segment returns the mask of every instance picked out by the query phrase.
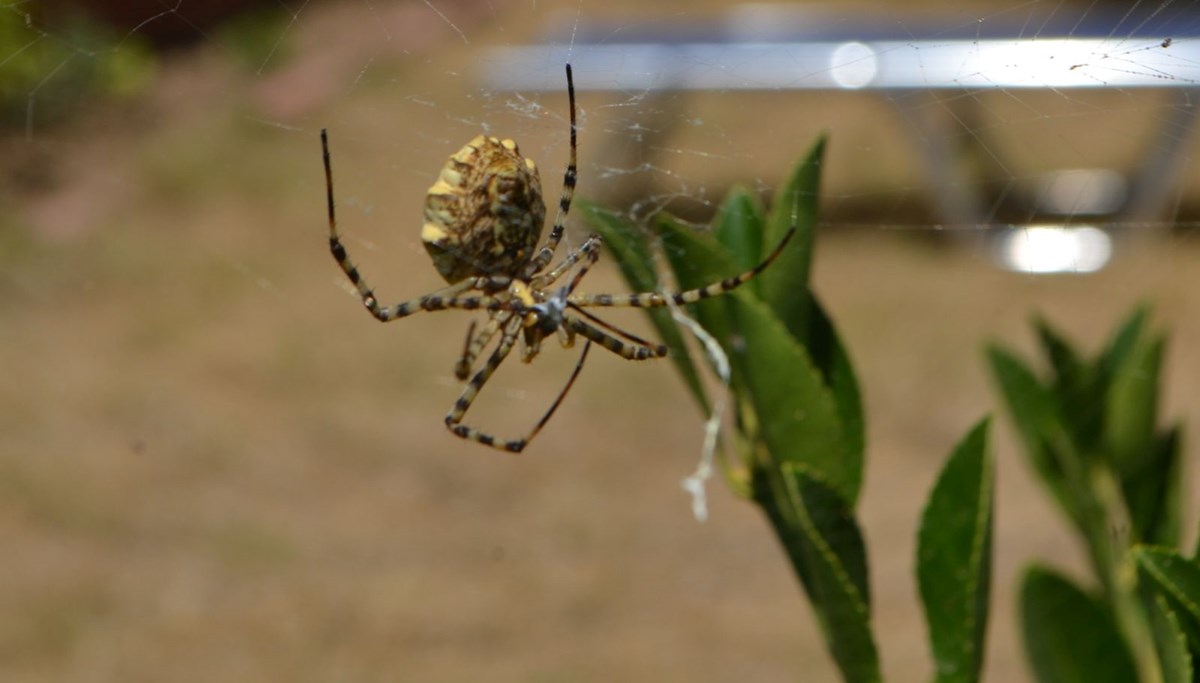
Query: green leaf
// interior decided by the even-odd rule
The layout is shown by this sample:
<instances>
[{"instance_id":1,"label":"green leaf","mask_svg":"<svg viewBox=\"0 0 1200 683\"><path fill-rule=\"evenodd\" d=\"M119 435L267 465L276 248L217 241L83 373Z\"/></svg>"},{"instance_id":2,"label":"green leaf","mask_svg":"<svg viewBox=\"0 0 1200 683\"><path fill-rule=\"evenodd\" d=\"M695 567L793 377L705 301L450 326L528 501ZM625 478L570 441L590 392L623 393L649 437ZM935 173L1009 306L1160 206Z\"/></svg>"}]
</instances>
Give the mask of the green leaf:
<instances>
[{"instance_id":1,"label":"green leaf","mask_svg":"<svg viewBox=\"0 0 1200 683\"><path fill-rule=\"evenodd\" d=\"M713 223L713 231L717 240L733 258L738 271L746 271L758 264L765 255L763 248L764 219L762 206L757 197L742 186L735 186L729 193L719 209ZM758 293L758 279L747 284Z\"/></svg>"},{"instance_id":2,"label":"green leaf","mask_svg":"<svg viewBox=\"0 0 1200 683\"><path fill-rule=\"evenodd\" d=\"M638 229L619 215L582 200L576 201L588 225L600 235L614 255L621 272L632 290L636 292L656 291L658 287L658 277L653 268L651 255ZM674 322L667 308L646 309L648 315L664 343L670 350L670 356L689 390L697 401L704 414L710 413L710 404L678 325Z\"/></svg>"},{"instance_id":3,"label":"green leaf","mask_svg":"<svg viewBox=\"0 0 1200 683\"><path fill-rule=\"evenodd\" d=\"M1145 456L1140 458L1136 468L1122 474L1120 483L1133 530L1133 538L1141 542L1162 545L1173 546L1179 541L1183 491L1182 487L1184 463L1182 445L1181 428L1176 426L1145 444Z\"/></svg>"},{"instance_id":4,"label":"green leaf","mask_svg":"<svg viewBox=\"0 0 1200 683\"><path fill-rule=\"evenodd\" d=\"M804 464L786 463L779 467L761 467L755 470L754 484L755 498L766 512L812 603L831 653L848 683L875 683L881 680L877 651L871 630L870 599L865 546L850 505L835 488L828 486Z\"/></svg>"},{"instance_id":5,"label":"green leaf","mask_svg":"<svg viewBox=\"0 0 1200 683\"><path fill-rule=\"evenodd\" d=\"M822 136L814 144L792 173L774 199L764 236L763 254L767 253L776 246L794 222L799 229L786 249L769 269L762 274L760 287L766 301L796 339L805 344L808 340L808 329L810 300L809 279L817 218L820 174L827 137Z\"/></svg>"},{"instance_id":6,"label":"green leaf","mask_svg":"<svg viewBox=\"0 0 1200 683\"><path fill-rule=\"evenodd\" d=\"M817 298L813 296L810 322L808 326L810 337L807 347L809 354L833 395L837 411L843 426L847 452L845 466L856 470L851 479L861 482L865 456L865 424L862 403L857 381L850 359L831 321ZM851 497L852 502L857 499L858 492L857 487Z\"/></svg>"},{"instance_id":7,"label":"green leaf","mask_svg":"<svg viewBox=\"0 0 1200 683\"><path fill-rule=\"evenodd\" d=\"M1096 398L1103 395L1105 390L1104 377L1096 367L1084 361L1068 342L1043 319L1038 318L1033 322L1040 341L1054 374L1051 384L1051 395L1056 405L1055 415L1060 415L1064 420L1061 424L1077 446L1077 451L1084 457L1096 451L1102 432L1104 415L1102 402Z\"/></svg>"},{"instance_id":8,"label":"green leaf","mask_svg":"<svg viewBox=\"0 0 1200 683\"><path fill-rule=\"evenodd\" d=\"M1020 596L1022 630L1027 654L1036 679L1040 683L1130 683L1138 680L1136 669L1127 647L1104 603L1084 592L1067 579L1049 569L1035 566L1027 570L1022 581Z\"/></svg>"},{"instance_id":9,"label":"green leaf","mask_svg":"<svg viewBox=\"0 0 1200 683\"><path fill-rule=\"evenodd\" d=\"M837 403L803 347L798 343L764 303L747 294L735 291L728 296L732 321L739 337L730 344L738 367L744 370L746 387L758 418L760 434L775 462L803 463L849 501L855 501L861 482L861 462L851 459L846 429L839 416Z\"/></svg>"},{"instance_id":10,"label":"green leaf","mask_svg":"<svg viewBox=\"0 0 1200 683\"><path fill-rule=\"evenodd\" d=\"M1137 546L1130 552L1138 568L1139 574L1157 594L1162 595L1177 616L1180 628L1188 637L1192 652L1200 652L1200 562L1186 558L1173 549L1148 546Z\"/></svg>"},{"instance_id":11,"label":"green leaf","mask_svg":"<svg viewBox=\"0 0 1200 683\"><path fill-rule=\"evenodd\" d=\"M1166 338L1159 336L1135 344L1117 365L1112 367L1105 405L1104 441L1116 467L1122 474L1139 469L1151 454L1157 417L1159 393L1159 378Z\"/></svg>"},{"instance_id":12,"label":"green leaf","mask_svg":"<svg viewBox=\"0 0 1200 683\"><path fill-rule=\"evenodd\" d=\"M1047 426L1053 422L1057 413L1050 393L1020 359L996 345L988 345L986 352L993 375L1001 391L1019 434L1027 450L1033 452L1043 447ZM1056 475L1057 469L1052 461L1044 464L1035 463L1037 471Z\"/></svg>"},{"instance_id":13,"label":"green leaf","mask_svg":"<svg viewBox=\"0 0 1200 683\"><path fill-rule=\"evenodd\" d=\"M1128 357L1138 345L1149 316L1149 308L1142 306L1135 310L1116 333L1105 350L1101 355L1100 364L1111 373L1112 369L1118 368L1124 365Z\"/></svg>"},{"instance_id":14,"label":"green leaf","mask_svg":"<svg viewBox=\"0 0 1200 683\"><path fill-rule=\"evenodd\" d=\"M832 479L846 484L844 492L851 501L856 501L862 478L864 451L864 420L859 390L850 360L830 320L816 300L810 309L811 320L806 327L810 331L809 360L792 360L806 355L806 349L794 338L790 341L773 333L770 340L753 339L757 346L773 346L776 342L785 349L785 355L773 362L792 364L777 366L788 369L781 374L777 369L766 373L772 386L795 379L798 390L784 403L803 411L805 396L817 395L824 406L826 393L832 400L833 411L841 430L842 450L829 453L825 460L834 464L841 474L829 472L829 466L820 464L818 455L812 462L819 470L827 472ZM655 223L680 287L687 289L704 286L743 270L721 246L671 217L664 215ZM747 338L756 336L735 325L734 300L748 300L760 316L774 318L771 312L758 305L752 291L744 287L732 293L702 301L691 307L696 319L723 345L734 371L734 388L742 390L754 370L748 366ZM778 441L784 450L774 452L778 458L804 442ZM752 391L739 391L756 406L762 403ZM805 370L813 365L819 370L815 376ZM762 425L768 418L760 414L757 423ZM824 393L815 388L818 384L826 385ZM779 332L780 325L768 325L774 331ZM742 317L756 314L742 312Z\"/></svg>"},{"instance_id":15,"label":"green leaf","mask_svg":"<svg viewBox=\"0 0 1200 683\"><path fill-rule=\"evenodd\" d=\"M1077 506L1070 494L1065 472L1051 443L1050 433L1057 428L1059 414L1053 396L1018 358L995 345L988 345L987 356L995 379L1025 447L1030 463L1061 506L1073 520L1078 520Z\"/></svg>"},{"instance_id":16,"label":"green leaf","mask_svg":"<svg viewBox=\"0 0 1200 683\"><path fill-rule=\"evenodd\" d=\"M1168 548L1142 545L1134 548L1131 552L1141 574L1162 592L1185 606L1188 616L1200 625L1200 562L1184 557L1175 550Z\"/></svg>"},{"instance_id":17,"label":"green leaf","mask_svg":"<svg viewBox=\"0 0 1200 683\"><path fill-rule=\"evenodd\" d=\"M988 419L979 422L955 449L942 471L923 514L918 543L917 574L936 666L936 680L940 683L965 683L979 681L983 661L990 585L993 514L994 470L987 446Z\"/></svg>"},{"instance_id":18,"label":"green leaf","mask_svg":"<svg viewBox=\"0 0 1200 683\"><path fill-rule=\"evenodd\" d=\"M1047 359L1056 377L1061 381L1065 378L1070 381L1082 374L1085 363L1066 339L1051 326L1044 318L1039 317L1034 319L1034 327Z\"/></svg>"},{"instance_id":19,"label":"green leaf","mask_svg":"<svg viewBox=\"0 0 1200 683\"><path fill-rule=\"evenodd\" d=\"M1187 647L1187 638L1180 624L1180 618L1162 595L1152 593L1145 602L1153 630L1155 646L1162 671L1163 683L1194 683L1193 659Z\"/></svg>"},{"instance_id":20,"label":"green leaf","mask_svg":"<svg viewBox=\"0 0 1200 683\"><path fill-rule=\"evenodd\" d=\"M704 287L737 272L738 268L728 253L709 236L700 234L668 214L660 214L655 220L656 232L660 235L662 248L674 272L677 286L684 290ZM757 423L748 413L748 398L744 389L744 372L740 365L740 357L732 352L732 324L730 320L728 294L703 300L687 307L689 313L722 347L731 370L730 385L735 396L734 407L737 423L744 435L746 422ZM706 357L715 372L714 360Z\"/></svg>"},{"instance_id":21,"label":"green leaf","mask_svg":"<svg viewBox=\"0 0 1200 683\"><path fill-rule=\"evenodd\" d=\"M739 272L739 267L727 252L709 236L698 234L694 229L668 214L660 214L655 220L656 233L660 236L663 251L674 273L677 286L683 290L701 288ZM687 307L690 312L707 332L717 339L728 356L731 330L725 295L703 300Z\"/></svg>"}]
</instances>

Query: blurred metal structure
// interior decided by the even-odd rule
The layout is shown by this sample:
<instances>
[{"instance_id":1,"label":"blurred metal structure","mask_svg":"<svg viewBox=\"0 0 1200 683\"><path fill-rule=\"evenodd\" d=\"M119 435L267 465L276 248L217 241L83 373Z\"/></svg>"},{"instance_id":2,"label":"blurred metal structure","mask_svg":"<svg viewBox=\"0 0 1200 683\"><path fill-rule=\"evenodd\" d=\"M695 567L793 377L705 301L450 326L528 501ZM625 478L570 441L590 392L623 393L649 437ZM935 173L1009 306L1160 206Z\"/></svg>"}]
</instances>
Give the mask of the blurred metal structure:
<instances>
[{"instance_id":1,"label":"blurred metal structure","mask_svg":"<svg viewBox=\"0 0 1200 683\"><path fill-rule=\"evenodd\" d=\"M894 102L946 90L976 93L997 90L1155 89L1172 93L1158 110L1154 133L1145 144L1140 167L1127 175L1110 169L1068 169L1046 175L1032 211L1042 216L1093 216L1107 223L1161 221L1169 212L1175 178L1186 159L1184 142L1195 125L1200 88L1200 15L1193 8L1149 5L1110 11L1096 5L1076 16L1056 5L1058 12L1043 17L1011 12L970 19L960 10L948 18L926 15L885 23L871 16L842 9L747 4L734 9L722 23L688 27L675 23L598 26L573 21L552 31L543 44L493 49L480 64L485 87L498 90L558 90L560 65L570 60L577 68L579 90L630 92L709 91L877 91ZM919 143L921 162L931 186L938 189L929 199L944 224L955 226L994 226L993 211L972 179L962 152L948 135L946 117L916 114L910 109L901 117Z\"/></svg>"}]
</instances>

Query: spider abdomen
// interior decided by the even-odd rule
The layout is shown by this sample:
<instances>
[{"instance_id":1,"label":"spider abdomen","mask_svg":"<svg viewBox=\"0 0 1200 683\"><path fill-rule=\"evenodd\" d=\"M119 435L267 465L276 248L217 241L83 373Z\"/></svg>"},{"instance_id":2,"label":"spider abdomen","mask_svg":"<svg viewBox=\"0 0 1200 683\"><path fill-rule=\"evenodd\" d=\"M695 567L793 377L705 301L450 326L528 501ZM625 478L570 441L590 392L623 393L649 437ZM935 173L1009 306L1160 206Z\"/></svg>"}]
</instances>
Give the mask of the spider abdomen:
<instances>
[{"instance_id":1,"label":"spider abdomen","mask_svg":"<svg viewBox=\"0 0 1200 683\"><path fill-rule=\"evenodd\" d=\"M469 277L495 275L518 276L534 253L543 228L545 209L538 170L533 161L522 156L512 140L479 135L450 157L436 181L427 192L422 240L439 273L452 284Z\"/></svg>"}]
</instances>

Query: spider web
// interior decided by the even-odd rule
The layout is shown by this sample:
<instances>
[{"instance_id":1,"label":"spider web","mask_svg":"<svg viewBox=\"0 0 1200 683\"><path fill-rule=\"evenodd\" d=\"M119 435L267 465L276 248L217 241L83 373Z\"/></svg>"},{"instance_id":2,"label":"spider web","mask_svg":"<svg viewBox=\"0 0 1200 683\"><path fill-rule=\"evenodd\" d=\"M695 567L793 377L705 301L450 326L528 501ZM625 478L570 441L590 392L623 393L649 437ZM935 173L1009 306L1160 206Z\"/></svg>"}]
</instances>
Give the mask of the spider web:
<instances>
[{"instance_id":1,"label":"spider web","mask_svg":"<svg viewBox=\"0 0 1200 683\"><path fill-rule=\"evenodd\" d=\"M868 475L861 512L871 554L877 631L889 679L912 680L930 671L910 578L913 526L944 454L980 413L998 410L978 349L989 338L1030 350L1027 318L1037 310L1090 349L1138 302L1150 302L1172 341L1164 412L1186 420L1200 413L1192 378L1200 371L1196 231L1200 210L1194 117L1200 80L1200 0L1152 2L880 3L858 7L613 0L270 2L219 17L227 2L153 0L98 21L67 2L0 2L0 89L4 110L0 195L0 376L0 532L14 559L0 571L0 652L0 680L169 678L197 662L205 680L455 679L683 680L837 680L814 625L761 519L718 484L708 487L709 523L699 528L677 487L705 443L703 421L667 363L632 364L596 352L554 419L520 460L505 459L450 437L439 423L460 389L452 373L468 316L440 312L380 327L366 317L326 251L319 131L328 128L345 244L387 304L442 287L418 238L423 196L449 154L480 132L514 138L540 168L548 206L555 207L569 148L563 61L572 61L579 86L580 196L642 221L667 210L703 230L730 187L745 184L766 202L817 135L827 132L814 286L845 340L863 387L868 423ZM1013 576L1034 556L1077 570L1083 565L1001 426L998 549L988 681L1027 680L1010 613ZM466 420L511 439L538 420L577 359L551 342L531 366L509 358ZM584 285L588 292L624 291L607 253ZM563 246L579 246L585 232L576 214ZM648 336L635 311L610 320Z\"/></svg>"}]
</instances>

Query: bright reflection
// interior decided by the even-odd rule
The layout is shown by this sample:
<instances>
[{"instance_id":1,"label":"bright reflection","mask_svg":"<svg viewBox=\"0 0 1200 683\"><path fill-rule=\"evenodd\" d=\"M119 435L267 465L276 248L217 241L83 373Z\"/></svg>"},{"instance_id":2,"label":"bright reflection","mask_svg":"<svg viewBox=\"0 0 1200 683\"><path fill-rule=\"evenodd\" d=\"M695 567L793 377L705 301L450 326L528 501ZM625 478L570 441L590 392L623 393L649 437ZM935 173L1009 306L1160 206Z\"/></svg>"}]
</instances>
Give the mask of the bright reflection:
<instances>
[{"instance_id":1,"label":"bright reflection","mask_svg":"<svg viewBox=\"0 0 1200 683\"><path fill-rule=\"evenodd\" d=\"M874 50L869 46L860 42L849 42L838 46L833 52L830 59L831 77L838 86L848 89L859 89L868 85L876 78L878 71L878 59Z\"/></svg>"},{"instance_id":2,"label":"bright reflection","mask_svg":"<svg viewBox=\"0 0 1200 683\"><path fill-rule=\"evenodd\" d=\"M1112 241L1107 233L1094 227L1031 226L1006 231L997 237L995 256L1002 266L1014 271L1043 274L1050 273L1089 273L1098 271L1106 266L1112 256Z\"/></svg>"},{"instance_id":3,"label":"bright reflection","mask_svg":"<svg viewBox=\"0 0 1200 683\"><path fill-rule=\"evenodd\" d=\"M1063 215L1075 215L1086 214L1099 215L1115 213L1124 203L1128 194L1126 180L1121 173L1108 169L1066 169L1043 174L1038 183L1037 209L1049 213Z\"/></svg>"}]
</instances>

